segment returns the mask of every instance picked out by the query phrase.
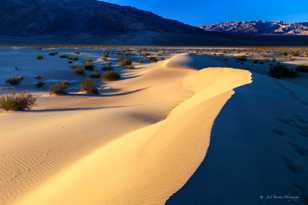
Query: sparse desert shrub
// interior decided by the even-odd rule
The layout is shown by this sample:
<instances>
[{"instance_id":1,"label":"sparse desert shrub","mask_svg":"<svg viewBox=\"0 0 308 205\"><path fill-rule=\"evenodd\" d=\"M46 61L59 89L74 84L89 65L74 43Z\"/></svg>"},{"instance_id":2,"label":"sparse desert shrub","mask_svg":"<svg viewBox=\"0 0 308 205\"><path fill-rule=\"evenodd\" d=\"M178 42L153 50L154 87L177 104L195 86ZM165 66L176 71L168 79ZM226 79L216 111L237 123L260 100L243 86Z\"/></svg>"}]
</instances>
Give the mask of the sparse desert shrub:
<instances>
[{"instance_id":1,"label":"sparse desert shrub","mask_svg":"<svg viewBox=\"0 0 308 205\"><path fill-rule=\"evenodd\" d=\"M149 57L148 56L148 60L153 63L158 62L158 58L153 56Z\"/></svg>"},{"instance_id":2,"label":"sparse desert shrub","mask_svg":"<svg viewBox=\"0 0 308 205\"><path fill-rule=\"evenodd\" d=\"M43 76L39 75L38 75L34 77L36 78L35 79L39 81L43 80Z\"/></svg>"},{"instance_id":3,"label":"sparse desert shrub","mask_svg":"<svg viewBox=\"0 0 308 205\"><path fill-rule=\"evenodd\" d=\"M67 59L71 61L75 61L79 60L79 58L77 54L62 54L58 57L65 59Z\"/></svg>"},{"instance_id":4,"label":"sparse desert shrub","mask_svg":"<svg viewBox=\"0 0 308 205\"><path fill-rule=\"evenodd\" d=\"M62 95L67 94L67 89L69 85L68 81L63 81L63 82L51 85L49 89L49 93L52 95Z\"/></svg>"},{"instance_id":5,"label":"sparse desert shrub","mask_svg":"<svg viewBox=\"0 0 308 205\"><path fill-rule=\"evenodd\" d=\"M93 71L95 68L92 61L86 61L84 65L84 69L86 70Z\"/></svg>"},{"instance_id":6,"label":"sparse desert shrub","mask_svg":"<svg viewBox=\"0 0 308 205\"><path fill-rule=\"evenodd\" d=\"M110 54L106 52L101 55L101 59L104 61L108 61L109 55Z\"/></svg>"},{"instance_id":7,"label":"sparse desert shrub","mask_svg":"<svg viewBox=\"0 0 308 205\"><path fill-rule=\"evenodd\" d=\"M83 75L81 76L85 75L85 72L83 68L81 67L83 66L77 65L73 65L72 68L75 74L76 73L78 75Z\"/></svg>"},{"instance_id":8,"label":"sparse desert shrub","mask_svg":"<svg viewBox=\"0 0 308 205\"><path fill-rule=\"evenodd\" d=\"M109 53L108 52L104 52L102 55L102 57L109 57Z\"/></svg>"},{"instance_id":9,"label":"sparse desert shrub","mask_svg":"<svg viewBox=\"0 0 308 205\"><path fill-rule=\"evenodd\" d=\"M75 55L69 55L67 59L70 61L78 61L79 59L79 57Z\"/></svg>"},{"instance_id":10,"label":"sparse desert shrub","mask_svg":"<svg viewBox=\"0 0 308 205\"><path fill-rule=\"evenodd\" d=\"M127 58L122 58L119 63L120 65L125 67L128 66L132 65L132 61Z\"/></svg>"},{"instance_id":11,"label":"sparse desert shrub","mask_svg":"<svg viewBox=\"0 0 308 205\"><path fill-rule=\"evenodd\" d=\"M102 70L107 71L112 71L112 65L108 64L109 65L105 65Z\"/></svg>"},{"instance_id":12,"label":"sparse desert shrub","mask_svg":"<svg viewBox=\"0 0 308 205\"><path fill-rule=\"evenodd\" d=\"M90 77L93 78L100 78L101 76L100 72L96 70L95 70L91 72Z\"/></svg>"},{"instance_id":13,"label":"sparse desert shrub","mask_svg":"<svg viewBox=\"0 0 308 205\"><path fill-rule=\"evenodd\" d=\"M49 54L50 56L54 56L58 55L58 52L54 51L56 52L50 52Z\"/></svg>"},{"instance_id":14,"label":"sparse desert shrub","mask_svg":"<svg viewBox=\"0 0 308 205\"><path fill-rule=\"evenodd\" d=\"M296 57L297 57L301 56L301 54L300 50L294 50L292 53L293 56Z\"/></svg>"},{"instance_id":15,"label":"sparse desert shrub","mask_svg":"<svg viewBox=\"0 0 308 205\"><path fill-rule=\"evenodd\" d=\"M256 59L256 60L253 61L254 64L264 64L264 61Z\"/></svg>"},{"instance_id":16,"label":"sparse desert shrub","mask_svg":"<svg viewBox=\"0 0 308 205\"><path fill-rule=\"evenodd\" d=\"M6 83L12 86L16 86L20 84L24 79L25 78L21 76L17 76L17 77L10 78L6 80Z\"/></svg>"},{"instance_id":17,"label":"sparse desert shrub","mask_svg":"<svg viewBox=\"0 0 308 205\"><path fill-rule=\"evenodd\" d=\"M241 62L243 63L243 62L247 61L247 56L243 55L241 56L237 56L236 59Z\"/></svg>"},{"instance_id":18,"label":"sparse desert shrub","mask_svg":"<svg viewBox=\"0 0 308 205\"><path fill-rule=\"evenodd\" d=\"M85 79L87 80L82 81L80 85L80 91L83 92L84 92L88 94L98 94L99 92L96 86L96 83L93 81L89 79Z\"/></svg>"},{"instance_id":19,"label":"sparse desert shrub","mask_svg":"<svg viewBox=\"0 0 308 205\"><path fill-rule=\"evenodd\" d=\"M59 58L67 58L67 55L66 54L63 54L59 55Z\"/></svg>"},{"instance_id":20,"label":"sparse desert shrub","mask_svg":"<svg viewBox=\"0 0 308 205\"><path fill-rule=\"evenodd\" d=\"M143 54L144 57L147 57L151 55L151 54L146 52L146 53Z\"/></svg>"},{"instance_id":21,"label":"sparse desert shrub","mask_svg":"<svg viewBox=\"0 0 308 205\"><path fill-rule=\"evenodd\" d=\"M121 76L117 73L113 71L108 71L104 73L102 79L108 81L114 81L119 80Z\"/></svg>"},{"instance_id":22,"label":"sparse desert shrub","mask_svg":"<svg viewBox=\"0 0 308 205\"><path fill-rule=\"evenodd\" d=\"M269 73L271 77L278 78L292 78L297 77L297 73L296 69L293 69L287 68L285 65L279 64L272 66L270 69Z\"/></svg>"},{"instance_id":23,"label":"sparse desert shrub","mask_svg":"<svg viewBox=\"0 0 308 205\"><path fill-rule=\"evenodd\" d=\"M133 65L129 65L124 68L131 70L135 69L135 66Z\"/></svg>"},{"instance_id":24,"label":"sparse desert shrub","mask_svg":"<svg viewBox=\"0 0 308 205\"><path fill-rule=\"evenodd\" d=\"M300 72L308 72L308 66L306 65L300 65L299 67L298 65L297 71Z\"/></svg>"},{"instance_id":25,"label":"sparse desert shrub","mask_svg":"<svg viewBox=\"0 0 308 205\"><path fill-rule=\"evenodd\" d=\"M44 58L44 56L40 54L41 55L37 55L36 58L38 60L43 60Z\"/></svg>"},{"instance_id":26,"label":"sparse desert shrub","mask_svg":"<svg viewBox=\"0 0 308 205\"><path fill-rule=\"evenodd\" d=\"M36 82L35 85L37 88L41 88L46 84L42 81L40 80Z\"/></svg>"},{"instance_id":27,"label":"sparse desert shrub","mask_svg":"<svg viewBox=\"0 0 308 205\"><path fill-rule=\"evenodd\" d=\"M1 96L0 99L0 108L6 111L19 111L30 110L34 105L36 101L36 98L30 94L23 93L19 94L14 93L5 96Z\"/></svg>"},{"instance_id":28,"label":"sparse desert shrub","mask_svg":"<svg viewBox=\"0 0 308 205\"><path fill-rule=\"evenodd\" d=\"M35 87L40 88L44 87L45 86L45 82L43 81L38 81L35 83Z\"/></svg>"},{"instance_id":29,"label":"sparse desert shrub","mask_svg":"<svg viewBox=\"0 0 308 205\"><path fill-rule=\"evenodd\" d=\"M83 68L83 66L79 64L75 64L71 65L71 67L72 71L73 70L77 68Z\"/></svg>"}]
</instances>

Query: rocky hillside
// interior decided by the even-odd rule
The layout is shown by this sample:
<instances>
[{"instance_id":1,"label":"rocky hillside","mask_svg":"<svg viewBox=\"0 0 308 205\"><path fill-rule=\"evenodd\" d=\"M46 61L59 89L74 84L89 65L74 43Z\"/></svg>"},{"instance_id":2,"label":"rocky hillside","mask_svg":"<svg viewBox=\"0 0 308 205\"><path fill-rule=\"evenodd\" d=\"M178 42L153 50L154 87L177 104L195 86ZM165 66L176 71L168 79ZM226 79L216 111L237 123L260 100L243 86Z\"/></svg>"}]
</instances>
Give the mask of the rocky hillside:
<instances>
[{"instance_id":1,"label":"rocky hillside","mask_svg":"<svg viewBox=\"0 0 308 205\"><path fill-rule=\"evenodd\" d=\"M41 39L45 41L47 39L61 39L65 40L66 35L71 37L67 40L80 39L93 39L97 40L108 39L108 42L119 40L116 38L110 39L110 36L119 36L124 39L130 38L136 41L147 42L150 40L154 42L155 40L164 41L166 36L173 34L188 35L199 35L205 33L202 29L181 23L176 21L163 18L150 12L144 11L131 7L117 5L95 0L1 0L0 13L0 38L17 39Z\"/></svg>"},{"instance_id":2,"label":"rocky hillside","mask_svg":"<svg viewBox=\"0 0 308 205\"><path fill-rule=\"evenodd\" d=\"M206 31L210 31L230 33L248 34L265 35L308 35L308 22L306 23L287 23L272 21L243 21L239 22L230 22L211 25L202 26L201 29L202 28Z\"/></svg>"},{"instance_id":3,"label":"rocky hillside","mask_svg":"<svg viewBox=\"0 0 308 205\"><path fill-rule=\"evenodd\" d=\"M292 37L274 38L253 38L234 35L235 34L211 32L173 20L163 18L153 13L126 6L121 6L96 0L1 0L0 9L0 44L12 45L47 44L86 44L131 45L180 45L178 46L224 45L299 45L308 44L307 38Z\"/></svg>"}]
</instances>

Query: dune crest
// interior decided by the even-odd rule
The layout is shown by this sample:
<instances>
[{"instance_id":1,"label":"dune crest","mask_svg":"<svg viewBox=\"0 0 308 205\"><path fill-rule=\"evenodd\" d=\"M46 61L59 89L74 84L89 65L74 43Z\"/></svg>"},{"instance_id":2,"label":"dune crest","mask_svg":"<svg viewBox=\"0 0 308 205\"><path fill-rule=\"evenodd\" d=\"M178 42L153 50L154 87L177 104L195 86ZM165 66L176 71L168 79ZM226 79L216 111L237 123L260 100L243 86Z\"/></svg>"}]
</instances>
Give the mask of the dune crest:
<instances>
[{"instance_id":1,"label":"dune crest","mask_svg":"<svg viewBox=\"0 0 308 205\"><path fill-rule=\"evenodd\" d=\"M82 205L86 204L93 205L111 204L113 205L164 204L169 197L183 186L202 162L209 144L211 129L215 119L224 105L234 93L233 89L251 82L251 73L247 71L228 68L210 68L194 72L185 77L182 82L183 88L193 92L193 96L181 103L170 112L166 119L129 133L100 148L61 172L37 189L27 194L14 204L19 205L30 205L37 204L52 205L67 204ZM173 67L168 63L160 67Z\"/></svg>"}]
</instances>

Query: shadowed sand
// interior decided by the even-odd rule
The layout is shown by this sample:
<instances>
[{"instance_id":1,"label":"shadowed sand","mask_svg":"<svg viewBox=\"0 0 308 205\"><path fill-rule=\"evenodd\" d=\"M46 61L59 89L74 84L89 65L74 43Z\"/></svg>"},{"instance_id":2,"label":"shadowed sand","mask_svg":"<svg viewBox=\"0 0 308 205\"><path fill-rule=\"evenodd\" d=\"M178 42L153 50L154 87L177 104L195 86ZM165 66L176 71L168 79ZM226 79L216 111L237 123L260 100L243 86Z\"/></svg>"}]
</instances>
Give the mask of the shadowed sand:
<instances>
[{"instance_id":1,"label":"shadowed sand","mask_svg":"<svg viewBox=\"0 0 308 205\"><path fill-rule=\"evenodd\" d=\"M213 123L223 106L234 93L233 89L251 82L251 74L247 71L228 68L213 68L197 71L186 68L185 61L178 62L177 57L172 59L148 66L138 71L141 76L136 78L109 84L116 89L122 89L126 92L143 88L148 88L128 95L92 98L83 98L76 96L63 97L62 102L58 99L46 97L39 100L45 105L36 109L46 111L29 113L5 114L0 117L2 134L6 137L1 142L0 154L7 155L1 158L6 167L1 167L0 172L1 179L6 179L0 187L1 199L4 203L17 199L14 204L19 205L33 204L56 205L60 204L89 205L113 204L111 205L164 204L169 197L183 186L202 162L205 156ZM63 107L69 107L70 112L62 112ZM98 108L89 110L89 105ZM79 108L74 111L73 107Z\"/></svg>"}]
</instances>

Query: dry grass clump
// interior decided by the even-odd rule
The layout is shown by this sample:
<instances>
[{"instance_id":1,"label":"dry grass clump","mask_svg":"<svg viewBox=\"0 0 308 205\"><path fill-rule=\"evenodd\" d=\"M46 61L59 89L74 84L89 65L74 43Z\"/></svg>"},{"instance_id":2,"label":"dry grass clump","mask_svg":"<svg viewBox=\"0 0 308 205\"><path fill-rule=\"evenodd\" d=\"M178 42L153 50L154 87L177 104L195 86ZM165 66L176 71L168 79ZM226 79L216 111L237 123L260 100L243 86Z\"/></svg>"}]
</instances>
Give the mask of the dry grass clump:
<instances>
[{"instance_id":1,"label":"dry grass clump","mask_svg":"<svg viewBox=\"0 0 308 205\"><path fill-rule=\"evenodd\" d=\"M23 93L19 94L14 93L5 96L1 96L0 99L0 109L2 109L6 111L20 111L31 110L31 108L35 105L36 99L35 97L30 94Z\"/></svg>"},{"instance_id":2,"label":"dry grass clump","mask_svg":"<svg viewBox=\"0 0 308 205\"><path fill-rule=\"evenodd\" d=\"M121 58L119 62L120 66L122 66L124 67L132 65L132 61L127 58L122 58L122 60Z\"/></svg>"},{"instance_id":3,"label":"dry grass clump","mask_svg":"<svg viewBox=\"0 0 308 205\"><path fill-rule=\"evenodd\" d=\"M98 94L99 92L95 82L93 80L87 79L83 81L82 81L80 85L80 92L84 92L88 94Z\"/></svg>"},{"instance_id":4,"label":"dry grass clump","mask_svg":"<svg viewBox=\"0 0 308 205\"><path fill-rule=\"evenodd\" d=\"M67 94L67 89L69 86L69 82L67 81L63 81L63 82L51 85L49 89L49 93L52 95L63 95Z\"/></svg>"},{"instance_id":5,"label":"dry grass clump","mask_svg":"<svg viewBox=\"0 0 308 205\"><path fill-rule=\"evenodd\" d=\"M120 74L116 73L118 72L110 71L108 71L104 73L102 79L108 81L115 81L120 79L121 78Z\"/></svg>"},{"instance_id":6,"label":"dry grass clump","mask_svg":"<svg viewBox=\"0 0 308 205\"><path fill-rule=\"evenodd\" d=\"M13 77L6 80L6 83L12 86L16 86L20 84L24 79L24 77L22 76L16 76L18 77Z\"/></svg>"}]
</instances>

